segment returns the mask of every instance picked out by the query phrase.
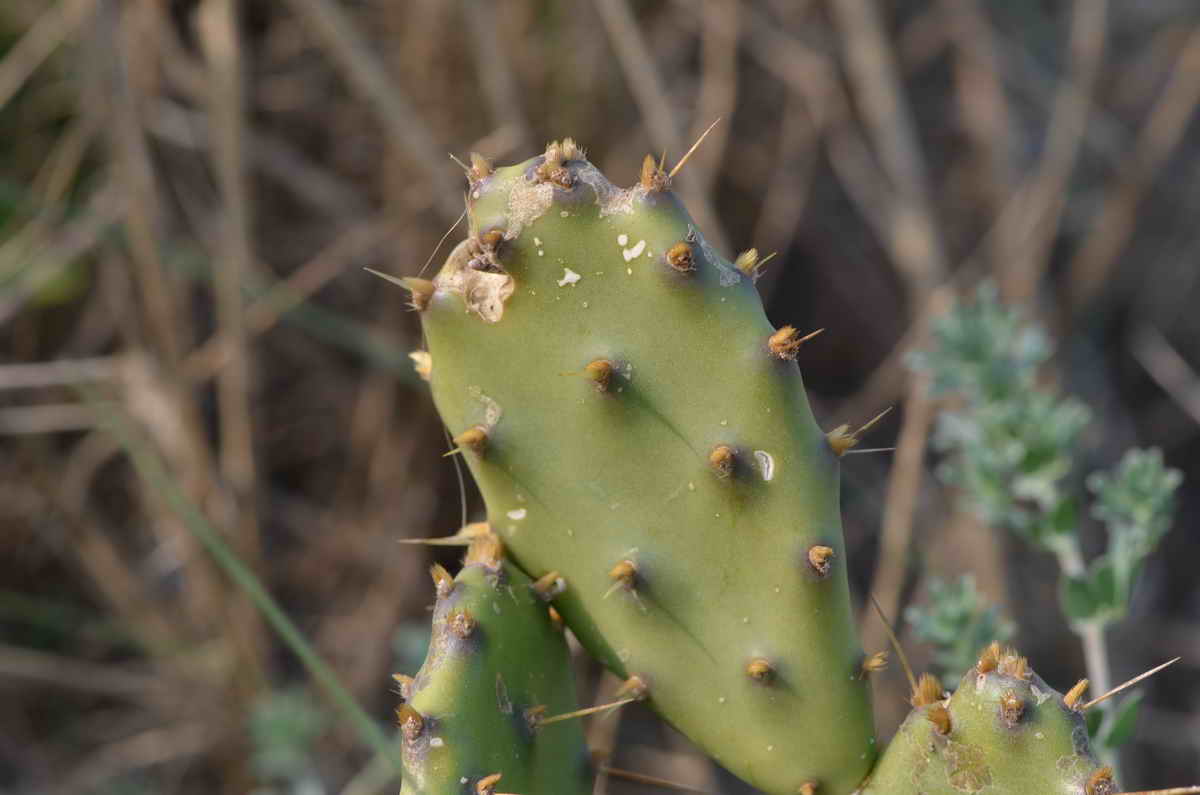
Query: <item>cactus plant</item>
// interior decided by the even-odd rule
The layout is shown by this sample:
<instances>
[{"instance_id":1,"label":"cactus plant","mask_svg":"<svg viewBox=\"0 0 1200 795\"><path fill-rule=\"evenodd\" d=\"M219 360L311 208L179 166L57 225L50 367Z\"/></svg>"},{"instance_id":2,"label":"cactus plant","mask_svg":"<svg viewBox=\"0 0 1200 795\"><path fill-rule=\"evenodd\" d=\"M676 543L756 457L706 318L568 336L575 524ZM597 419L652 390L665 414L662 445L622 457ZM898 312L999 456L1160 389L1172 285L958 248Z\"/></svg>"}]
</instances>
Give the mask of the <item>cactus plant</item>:
<instances>
[{"instance_id":1,"label":"cactus plant","mask_svg":"<svg viewBox=\"0 0 1200 795\"><path fill-rule=\"evenodd\" d=\"M522 164L498 169L476 154L468 167L468 233L433 280L402 279L422 320L429 349L414 356L442 416L485 498L489 523L519 568L535 579L554 571L566 585L556 604L581 643L616 674L644 681L648 704L736 775L768 793L843 795L850 793L1054 792L1102 795L1115 791L1109 774L1092 759L1075 705L1037 679L1019 654L990 649L947 702L937 684L918 686L914 712L878 766L867 675L882 658L864 653L856 636L838 508L839 458L859 440L847 425L823 433L809 408L796 359L807 336L792 326L773 329L754 287L758 256L752 250L729 262L713 249L670 190L671 177L649 156L634 187L616 188L569 138ZM533 787L523 795L564 791Z\"/></svg>"},{"instance_id":2,"label":"cactus plant","mask_svg":"<svg viewBox=\"0 0 1200 795\"><path fill-rule=\"evenodd\" d=\"M590 792L588 753L577 721L541 727L541 719L575 709L575 690L565 639L549 613L545 598L553 595L555 578L537 584L502 558L502 546L494 536L483 534L471 542L464 567L454 579L439 565L432 569L437 598L433 616L433 632L427 659L415 677L398 676L403 703L396 712L403 737L404 795L431 795L461 791L492 793L500 783L506 791L584 795Z\"/></svg>"},{"instance_id":3,"label":"cactus plant","mask_svg":"<svg viewBox=\"0 0 1200 795\"><path fill-rule=\"evenodd\" d=\"M1045 684L1020 656L995 644L986 648L974 667L965 674L954 694L946 698L938 681L929 675L924 676L913 694L913 711L902 724L861 795L955 795L979 792L1036 793L1043 795L1110 795L1116 791L1111 769L1097 764L1089 749L1086 726L1080 708L1081 688L1062 696Z\"/></svg>"}]
</instances>

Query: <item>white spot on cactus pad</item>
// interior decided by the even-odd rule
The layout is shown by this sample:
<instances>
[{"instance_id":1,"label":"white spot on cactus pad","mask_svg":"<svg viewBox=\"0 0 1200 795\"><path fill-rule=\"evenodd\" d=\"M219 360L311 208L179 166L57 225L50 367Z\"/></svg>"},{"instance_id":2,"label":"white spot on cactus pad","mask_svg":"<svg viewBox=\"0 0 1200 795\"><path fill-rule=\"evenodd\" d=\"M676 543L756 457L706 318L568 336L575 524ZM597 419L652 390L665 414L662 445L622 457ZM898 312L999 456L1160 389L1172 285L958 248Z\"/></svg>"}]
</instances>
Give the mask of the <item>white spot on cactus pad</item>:
<instances>
[{"instance_id":1,"label":"white spot on cactus pad","mask_svg":"<svg viewBox=\"0 0 1200 795\"><path fill-rule=\"evenodd\" d=\"M534 239L534 244L539 247L543 245L543 244L539 237L535 236Z\"/></svg>"},{"instance_id":2,"label":"white spot on cactus pad","mask_svg":"<svg viewBox=\"0 0 1200 795\"><path fill-rule=\"evenodd\" d=\"M628 236L623 233L618 235L617 240L618 246L625 247L628 243Z\"/></svg>"},{"instance_id":3,"label":"white spot on cactus pad","mask_svg":"<svg viewBox=\"0 0 1200 795\"><path fill-rule=\"evenodd\" d=\"M585 163L578 170L576 175L581 182L593 188L596 198L596 202L600 208L600 217L605 217L617 213L632 214L634 210L633 203L638 186L629 190L621 189L614 185L591 163Z\"/></svg>"},{"instance_id":4,"label":"white spot on cactus pad","mask_svg":"<svg viewBox=\"0 0 1200 795\"><path fill-rule=\"evenodd\" d=\"M775 465L773 457L768 452L760 450L755 450L754 455L757 462L764 481L769 482L774 478Z\"/></svg>"},{"instance_id":5,"label":"white spot on cactus pad","mask_svg":"<svg viewBox=\"0 0 1200 795\"><path fill-rule=\"evenodd\" d=\"M527 515L527 508L519 508L508 511L507 514L508 518L515 520L523 520Z\"/></svg>"},{"instance_id":6,"label":"white spot on cactus pad","mask_svg":"<svg viewBox=\"0 0 1200 795\"><path fill-rule=\"evenodd\" d=\"M508 219L506 239L517 239L523 228L538 219L553 205L553 186L550 182L540 183L517 180L509 196Z\"/></svg>"},{"instance_id":7,"label":"white spot on cactus pad","mask_svg":"<svg viewBox=\"0 0 1200 795\"><path fill-rule=\"evenodd\" d=\"M439 748L443 746L444 742L442 738L436 737L432 737L429 742L430 747L435 748Z\"/></svg>"},{"instance_id":8,"label":"white spot on cactus pad","mask_svg":"<svg viewBox=\"0 0 1200 795\"><path fill-rule=\"evenodd\" d=\"M564 274L562 278L557 281L558 286L562 287L575 284L581 280L582 276L569 268L564 268Z\"/></svg>"},{"instance_id":9,"label":"white spot on cactus pad","mask_svg":"<svg viewBox=\"0 0 1200 795\"><path fill-rule=\"evenodd\" d=\"M623 258L628 262L634 259L642 254L645 248L646 244L645 240L640 240L633 246L623 250Z\"/></svg>"},{"instance_id":10,"label":"white spot on cactus pad","mask_svg":"<svg viewBox=\"0 0 1200 795\"><path fill-rule=\"evenodd\" d=\"M504 411L496 401L484 394L479 386L472 386L468 388L468 393L483 404L485 421L486 425L493 428L499 421Z\"/></svg>"}]
</instances>

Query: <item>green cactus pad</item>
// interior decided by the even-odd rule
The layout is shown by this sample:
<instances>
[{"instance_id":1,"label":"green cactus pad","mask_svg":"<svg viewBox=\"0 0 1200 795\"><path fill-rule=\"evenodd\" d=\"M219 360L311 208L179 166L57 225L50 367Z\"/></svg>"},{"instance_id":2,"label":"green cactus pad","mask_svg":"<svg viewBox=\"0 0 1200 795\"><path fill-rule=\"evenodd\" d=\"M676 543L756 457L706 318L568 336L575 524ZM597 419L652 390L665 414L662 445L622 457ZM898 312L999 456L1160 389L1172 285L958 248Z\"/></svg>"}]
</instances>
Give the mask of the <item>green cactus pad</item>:
<instances>
[{"instance_id":1,"label":"green cactus pad","mask_svg":"<svg viewBox=\"0 0 1200 795\"><path fill-rule=\"evenodd\" d=\"M559 714L576 709L576 695L567 647L561 629L554 627L545 602L531 587L531 579L497 555L499 544L486 536L473 542L465 567L452 581L444 571L435 570L438 593L429 653L417 676L401 684L405 703L397 710L403 741L403 795L474 795L481 790L488 793L488 778L500 774L499 791L533 795L540 793L586 795L592 791L589 759L580 724L572 720L538 728L537 716Z\"/></svg>"},{"instance_id":2,"label":"green cactus pad","mask_svg":"<svg viewBox=\"0 0 1200 795\"><path fill-rule=\"evenodd\" d=\"M838 504L839 458L814 420L794 358L802 337L793 329L774 330L765 315L751 276L714 252L669 189L667 177L648 163L640 183L627 190L614 187L569 140L522 164L496 170L473 159L469 203L470 237L455 249L432 285L414 294L428 341L434 399L486 499L489 521L521 567L534 576L559 570L569 586L556 604L585 647L621 676L638 675L648 683L650 705L734 773L768 793L795 793L816 782L822 795L847 795L863 780L875 757L868 685L859 674L863 654L854 630Z\"/></svg>"},{"instance_id":3,"label":"green cactus pad","mask_svg":"<svg viewBox=\"0 0 1200 795\"><path fill-rule=\"evenodd\" d=\"M920 700L885 751L861 795L962 795L967 792L994 795L1109 795L1117 791L1109 770L1099 765L1091 753L1083 715L1029 669L1023 659L992 646L964 677L952 697Z\"/></svg>"}]
</instances>

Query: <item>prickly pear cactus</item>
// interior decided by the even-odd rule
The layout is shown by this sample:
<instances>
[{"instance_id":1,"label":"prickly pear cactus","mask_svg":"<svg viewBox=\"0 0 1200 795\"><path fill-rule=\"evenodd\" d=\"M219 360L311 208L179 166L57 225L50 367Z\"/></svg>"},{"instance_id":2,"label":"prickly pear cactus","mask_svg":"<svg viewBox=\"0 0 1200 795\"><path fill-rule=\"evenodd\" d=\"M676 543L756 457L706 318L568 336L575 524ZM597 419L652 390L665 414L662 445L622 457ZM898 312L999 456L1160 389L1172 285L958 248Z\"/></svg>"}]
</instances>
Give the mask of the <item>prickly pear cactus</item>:
<instances>
[{"instance_id":1,"label":"prickly pear cactus","mask_svg":"<svg viewBox=\"0 0 1200 795\"><path fill-rule=\"evenodd\" d=\"M575 709L575 689L562 627L555 627L544 598L553 594L553 582L536 584L501 557L502 546L494 536L480 535L471 543L464 568L454 579L440 566L433 569L437 594L430 647L426 661L414 678L399 677L404 702L397 712L403 743L404 770L402 795L492 795L497 792L585 795L591 792L590 763L578 720L539 726L540 719Z\"/></svg>"},{"instance_id":2,"label":"prickly pear cactus","mask_svg":"<svg viewBox=\"0 0 1200 795\"><path fill-rule=\"evenodd\" d=\"M713 250L669 189L669 177L648 158L638 184L626 190L613 186L569 139L522 164L494 170L483 158L472 158L468 199L470 232L433 281L407 280L428 341L428 356L421 356L438 408L486 499L489 521L520 566L533 577L558 570L567 582L558 607L584 646L620 676L637 675L648 684L648 704L734 773L767 792L846 795L862 781L876 757L868 685L861 673L864 656L855 634L838 508L838 457L855 439L842 431L827 438L812 417L796 362L803 336L792 327L776 330L768 322L753 283L755 257L751 252L730 263Z\"/></svg>"},{"instance_id":3,"label":"prickly pear cactus","mask_svg":"<svg viewBox=\"0 0 1200 795\"><path fill-rule=\"evenodd\" d=\"M1078 703L1082 688L1074 689L1065 696L1048 687L1029 667L1025 659L994 644L985 650L975 667L966 673L952 696L945 695L935 677L925 675L913 696L913 710L888 746L861 795L961 795L966 792L999 795L1111 795L1117 791L1110 768L1100 766L1089 750L1087 730Z\"/></svg>"},{"instance_id":4,"label":"prickly pear cactus","mask_svg":"<svg viewBox=\"0 0 1200 795\"><path fill-rule=\"evenodd\" d=\"M838 460L859 438L844 425L824 434L814 422L795 360L807 338L791 326L771 328L754 288L758 255L752 249L729 263L713 250L670 191L670 177L648 157L637 185L624 190L609 183L569 138L523 164L499 169L475 155L469 168L468 233L433 280L403 279L422 318L429 349L412 355L487 502L488 522L468 526L447 542L472 544L467 566L455 581L441 573L432 652L401 710L407 770L404 792L546 795L586 791L584 753L577 725L550 726L538 704L559 712L570 709L572 696L565 652L531 593L551 594L572 630L592 653L636 687L637 695L738 776L775 795L1114 795L1114 777L1091 754L1079 703L1086 681L1062 696L1033 674L1023 657L992 644L949 697L931 675L914 687L912 713L877 764L866 676L886 662L880 652L865 657L855 635L838 509ZM516 565L499 562L501 539Z\"/></svg>"}]
</instances>

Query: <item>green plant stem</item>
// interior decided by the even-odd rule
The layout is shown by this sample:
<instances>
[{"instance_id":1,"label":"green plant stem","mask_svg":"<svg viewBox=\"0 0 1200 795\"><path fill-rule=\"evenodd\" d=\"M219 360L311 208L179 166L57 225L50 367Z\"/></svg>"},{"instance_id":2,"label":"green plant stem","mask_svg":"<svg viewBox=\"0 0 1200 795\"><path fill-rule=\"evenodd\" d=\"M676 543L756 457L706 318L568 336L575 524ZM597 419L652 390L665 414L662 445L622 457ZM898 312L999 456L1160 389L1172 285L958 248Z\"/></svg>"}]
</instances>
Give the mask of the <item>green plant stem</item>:
<instances>
[{"instance_id":1,"label":"green plant stem","mask_svg":"<svg viewBox=\"0 0 1200 795\"><path fill-rule=\"evenodd\" d=\"M1112 686L1111 670L1104 638L1104 623L1100 621L1089 621L1071 625L1073 630L1080 637L1083 647L1090 691L1097 696L1107 692ZM1054 548L1061 569L1068 576L1076 578L1085 578L1087 573L1076 535L1070 535L1055 544ZM1103 702L1102 705L1107 711L1109 702Z\"/></svg>"},{"instance_id":2,"label":"green plant stem","mask_svg":"<svg viewBox=\"0 0 1200 795\"><path fill-rule=\"evenodd\" d=\"M1112 688L1111 670L1104 637L1105 623L1097 619L1079 623L1071 622L1071 629L1080 637L1084 654L1090 692L1096 696L1106 693ZM1087 571L1080 547L1077 534L1070 534L1053 546L1061 569L1066 576L1077 578L1086 577ZM1120 780L1118 755L1116 749L1104 747L1098 743L1095 747L1104 762L1112 766L1115 776ZM1101 711L1107 721L1116 703L1110 698L1092 708Z\"/></svg>"}]
</instances>

